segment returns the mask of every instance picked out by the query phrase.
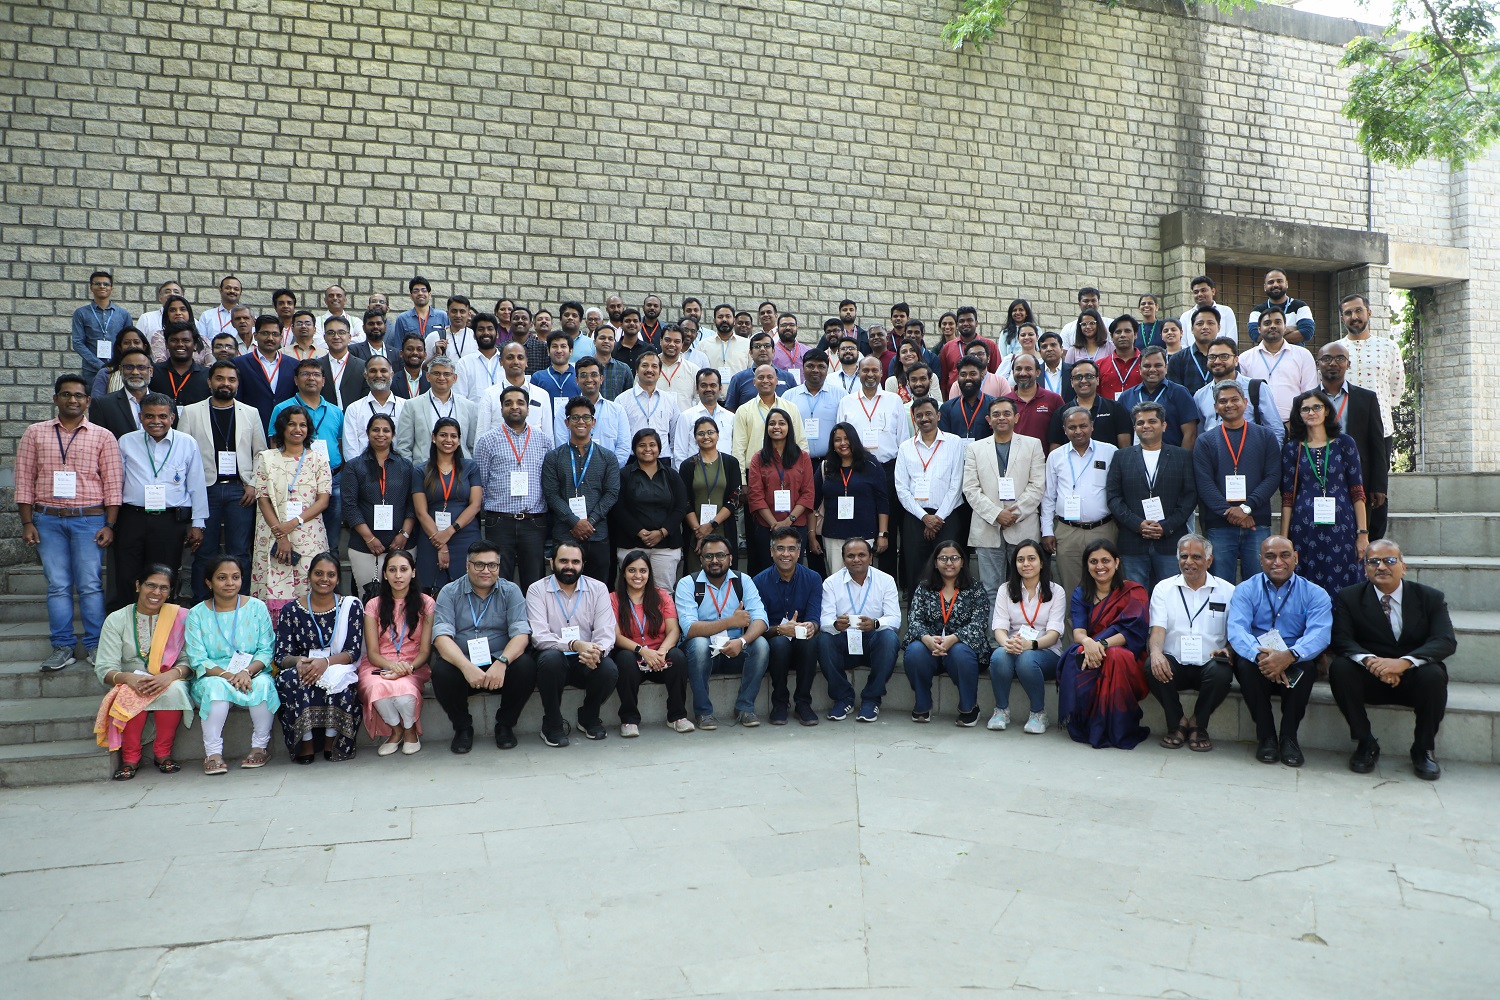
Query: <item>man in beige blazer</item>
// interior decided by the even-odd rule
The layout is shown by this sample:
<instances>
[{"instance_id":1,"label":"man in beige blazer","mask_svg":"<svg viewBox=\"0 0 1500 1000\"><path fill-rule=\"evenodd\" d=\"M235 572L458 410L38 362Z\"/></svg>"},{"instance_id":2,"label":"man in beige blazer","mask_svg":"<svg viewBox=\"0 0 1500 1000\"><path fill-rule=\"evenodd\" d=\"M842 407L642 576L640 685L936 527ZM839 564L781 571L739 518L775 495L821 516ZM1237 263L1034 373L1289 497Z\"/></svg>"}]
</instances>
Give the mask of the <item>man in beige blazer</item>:
<instances>
[{"instance_id":1,"label":"man in beige blazer","mask_svg":"<svg viewBox=\"0 0 1500 1000\"><path fill-rule=\"evenodd\" d=\"M268 447L258 408L237 400L240 370L230 361L218 361L211 367L208 379L210 398L182 407L177 429L192 438L199 448L206 482L209 510L204 529L204 538L195 555L192 570L193 592L196 600L206 600L209 591L203 579L210 559L224 551L241 560L242 574L248 579L256 515L254 464L257 456Z\"/></svg>"},{"instance_id":2,"label":"man in beige blazer","mask_svg":"<svg viewBox=\"0 0 1500 1000\"><path fill-rule=\"evenodd\" d=\"M990 401L987 417L993 434L970 442L966 451L963 474L963 493L973 512L968 540L975 550L979 578L991 601L1008 575L1011 547L1024 540L1040 538L1039 510L1045 485L1045 457L1039 439L1013 433L1018 410L1012 398L1004 397Z\"/></svg>"}]
</instances>

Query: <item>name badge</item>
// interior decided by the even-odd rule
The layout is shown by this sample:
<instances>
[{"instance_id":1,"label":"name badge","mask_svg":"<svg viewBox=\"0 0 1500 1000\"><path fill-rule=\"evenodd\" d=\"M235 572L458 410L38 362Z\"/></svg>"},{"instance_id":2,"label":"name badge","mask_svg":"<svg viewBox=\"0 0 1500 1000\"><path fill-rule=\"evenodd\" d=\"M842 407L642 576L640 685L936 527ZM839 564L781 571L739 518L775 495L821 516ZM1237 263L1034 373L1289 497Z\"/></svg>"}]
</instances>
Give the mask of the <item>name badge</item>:
<instances>
[{"instance_id":1,"label":"name badge","mask_svg":"<svg viewBox=\"0 0 1500 1000\"><path fill-rule=\"evenodd\" d=\"M433 520L438 531L448 530L452 525L452 513L445 511L438 511L433 514Z\"/></svg>"},{"instance_id":2,"label":"name badge","mask_svg":"<svg viewBox=\"0 0 1500 1000\"><path fill-rule=\"evenodd\" d=\"M700 520L700 524L708 524L714 521L717 515L718 507L711 503L706 503L701 505L698 515Z\"/></svg>"},{"instance_id":3,"label":"name badge","mask_svg":"<svg viewBox=\"0 0 1500 1000\"><path fill-rule=\"evenodd\" d=\"M69 499L77 497L76 472L71 470L53 471L53 484L52 493L54 498Z\"/></svg>"},{"instance_id":4,"label":"name badge","mask_svg":"<svg viewBox=\"0 0 1500 1000\"><path fill-rule=\"evenodd\" d=\"M1029 625L1022 625L1017 631L1017 635L1024 641L1034 641L1039 639L1043 633L1034 627Z\"/></svg>"},{"instance_id":5,"label":"name badge","mask_svg":"<svg viewBox=\"0 0 1500 1000\"><path fill-rule=\"evenodd\" d=\"M869 451L873 451L877 445L877 436L875 430L871 427L867 427L859 429L859 434L862 445Z\"/></svg>"},{"instance_id":6,"label":"name badge","mask_svg":"<svg viewBox=\"0 0 1500 1000\"><path fill-rule=\"evenodd\" d=\"M288 500L286 507L286 520L293 520L301 517L304 509L304 504L297 501Z\"/></svg>"},{"instance_id":7,"label":"name badge","mask_svg":"<svg viewBox=\"0 0 1500 1000\"><path fill-rule=\"evenodd\" d=\"M1242 475L1225 475L1225 490L1226 500L1233 502L1244 502L1247 498L1247 488L1246 477Z\"/></svg>"},{"instance_id":8,"label":"name badge","mask_svg":"<svg viewBox=\"0 0 1500 1000\"><path fill-rule=\"evenodd\" d=\"M1315 497L1313 501L1313 524L1318 525L1334 525L1336 521L1336 502L1334 497Z\"/></svg>"},{"instance_id":9,"label":"name badge","mask_svg":"<svg viewBox=\"0 0 1500 1000\"><path fill-rule=\"evenodd\" d=\"M850 615L851 624L846 632L848 653L852 655L863 655L863 633L858 627L861 617Z\"/></svg>"},{"instance_id":10,"label":"name badge","mask_svg":"<svg viewBox=\"0 0 1500 1000\"><path fill-rule=\"evenodd\" d=\"M819 418L811 417L803 419L804 430L806 435L810 440L820 435L820 422Z\"/></svg>"},{"instance_id":11,"label":"name badge","mask_svg":"<svg viewBox=\"0 0 1500 1000\"><path fill-rule=\"evenodd\" d=\"M320 649L311 649L307 655L309 659L317 659L321 658L326 660L331 658L333 651L329 648L324 648Z\"/></svg>"},{"instance_id":12,"label":"name badge","mask_svg":"<svg viewBox=\"0 0 1500 1000\"><path fill-rule=\"evenodd\" d=\"M789 513L792 508L791 490L782 489L780 490L775 490L773 494L774 512L779 513Z\"/></svg>"},{"instance_id":13,"label":"name badge","mask_svg":"<svg viewBox=\"0 0 1500 1000\"><path fill-rule=\"evenodd\" d=\"M1203 637L1195 634L1180 635L1180 646L1179 661L1184 664L1195 665L1201 664L1205 661L1203 642Z\"/></svg>"},{"instance_id":14,"label":"name badge","mask_svg":"<svg viewBox=\"0 0 1500 1000\"><path fill-rule=\"evenodd\" d=\"M113 345L112 342L106 339L101 339L96 342L96 356L99 360L108 361L112 358Z\"/></svg>"},{"instance_id":15,"label":"name badge","mask_svg":"<svg viewBox=\"0 0 1500 1000\"><path fill-rule=\"evenodd\" d=\"M144 485L144 508L149 512L158 513L166 510L166 485Z\"/></svg>"},{"instance_id":16,"label":"name badge","mask_svg":"<svg viewBox=\"0 0 1500 1000\"><path fill-rule=\"evenodd\" d=\"M912 478L911 490L914 497L919 500L928 500L930 497L930 486L929 475L924 472L915 474Z\"/></svg>"},{"instance_id":17,"label":"name badge","mask_svg":"<svg viewBox=\"0 0 1500 1000\"><path fill-rule=\"evenodd\" d=\"M247 652L237 651L232 654L227 669L233 673L238 673L249 669L253 661L251 655Z\"/></svg>"},{"instance_id":18,"label":"name badge","mask_svg":"<svg viewBox=\"0 0 1500 1000\"><path fill-rule=\"evenodd\" d=\"M489 666L493 661L488 636L481 636L468 641L467 646L469 660L477 667Z\"/></svg>"},{"instance_id":19,"label":"name badge","mask_svg":"<svg viewBox=\"0 0 1500 1000\"><path fill-rule=\"evenodd\" d=\"M575 496L568 500L569 507L574 516L583 520L587 520L587 512L586 499L581 496Z\"/></svg>"},{"instance_id":20,"label":"name badge","mask_svg":"<svg viewBox=\"0 0 1500 1000\"><path fill-rule=\"evenodd\" d=\"M228 476L237 475L237 460L235 451L219 451L217 461L218 474L222 476Z\"/></svg>"},{"instance_id":21,"label":"name badge","mask_svg":"<svg viewBox=\"0 0 1500 1000\"><path fill-rule=\"evenodd\" d=\"M324 439L317 439L312 444L313 450L318 454L326 461L330 461L331 465L330 454L328 444Z\"/></svg>"},{"instance_id":22,"label":"name badge","mask_svg":"<svg viewBox=\"0 0 1500 1000\"><path fill-rule=\"evenodd\" d=\"M1074 494L1070 494L1063 497L1063 519L1075 521L1081 520L1081 496Z\"/></svg>"},{"instance_id":23,"label":"name badge","mask_svg":"<svg viewBox=\"0 0 1500 1000\"><path fill-rule=\"evenodd\" d=\"M841 496L837 498L836 509L838 520L851 520L855 515L855 502L853 496Z\"/></svg>"},{"instance_id":24,"label":"name badge","mask_svg":"<svg viewBox=\"0 0 1500 1000\"><path fill-rule=\"evenodd\" d=\"M580 626L564 626L561 631L561 638L565 645L581 639L580 630Z\"/></svg>"},{"instance_id":25,"label":"name badge","mask_svg":"<svg viewBox=\"0 0 1500 1000\"><path fill-rule=\"evenodd\" d=\"M526 470L511 470L510 477L510 497L523 498L529 494L529 482Z\"/></svg>"},{"instance_id":26,"label":"name badge","mask_svg":"<svg viewBox=\"0 0 1500 1000\"><path fill-rule=\"evenodd\" d=\"M1163 503L1161 499L1156 497L1148 497L1142 499L1142 506L1145 519L1158 522L1162 521L1164 517Z\"/></svg>"},{"instance_id":27,"label":"name badge","mask_svg":"<svg viewBox=\"0 0 1500 1000\"><path fill-rule=\"evenodd\" d=\"M383 531L392 530L394 526L394 506L389 504L378 504L373 506L373 528L377 531Z\"/></svg>"},{"instance_id":28,"label":"name badge","mask_svg":"<svg viewBox=\"0 0 1500 1000\"><path fill-rule=\"evenodd\" d=\"M998 478L998 499L1004 502L1013 502L1017 500L1014 477L1003 476Z\"/></svg>"}]
</instances>

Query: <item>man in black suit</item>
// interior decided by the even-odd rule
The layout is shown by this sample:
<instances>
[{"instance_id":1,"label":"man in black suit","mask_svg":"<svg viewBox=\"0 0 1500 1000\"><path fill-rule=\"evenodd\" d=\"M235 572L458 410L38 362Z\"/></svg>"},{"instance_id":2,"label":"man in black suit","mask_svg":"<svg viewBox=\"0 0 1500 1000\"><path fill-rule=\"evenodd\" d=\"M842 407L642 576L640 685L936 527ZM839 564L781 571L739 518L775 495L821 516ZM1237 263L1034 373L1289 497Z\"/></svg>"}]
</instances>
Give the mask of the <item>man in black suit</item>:
<instances>
[{"instance_id":1,"label":"man in black suit","mask_svg":"<svg viewBox=\"0 0 1500 1000\"><path fill-rule=\"evenodd\" d=\"M400 351L401 370L397 370L391 391L397 396L406 399L412 399L428 391L430 387L425 372L426 349L420 338L410 338L402 343Z\"/></svg>"},{"instance_id":2,"label":"man in black suit","mask_svg":"<svg viewBox=\"0 0 1500 1000\"><path fill-rule=\"evenodd\" d=\"M1346 381L1349 364L1348 350L1338 342L1332 342L1319 350L1316 361L1323 390L1332 400L1344 432L1355 441L1361 461L1363 484L1367 499L1367 524L1371 541L1382 538L1387 526L1389 509L1387 500L1389 481L1389 462L1378 398L1374 392Z\"/></svg>"},{"instance_id":3,"label":"man in black suit","mask_svg":"<svg viewBox=\"0 0 1500 1000\"><path fill-rule=\"evenodd\" d=\"M388 346L385 341L386 325L385 313L377 309L372 309L365 312L362 318L365 340L350 344L349 351L363 362L378 354L385 357L395 366L399 364L399 353L394 346Z\"/></svg>"},{"instance_id":4,"label":"man in black suit","mask_svg":"<svg viewBox=\"0 0 1500 1000\"><path fill-rule=\"evenodd\" d=\"M365 361L353 355L349 343L351 334L349 325L343 316L330 316L325 323L324 337L329 353L318 358L324 377L324 382L321 397L346 411L350 403L368 394L369 390L364 377Z\"/></svg>"},{"instance_id":5,"label":"man in black suit","mask_svg":"<svg viewBox=\"0 0 1500 1000\"><path fill-rule=\"evenodd\" d=\"M1177 542L1185 533L1197 501L1192 454L1184 448L1163 444L1167 415L1164 405L1148 401L1137 404L1131 414L1139 444L1119 450L1112 459L1106 478L1107 503L1119 529L1117 541L1126 578L1152 590L1159 581L1178 574Z\"/></svg>"},{"instance_id":6,"label":"man in black suit","mask_svg":"<svg viewBox=\"0 0 1500 1000\"><path fill-rule=\"evenodd\" d=\"M1456 638L1443 593L1418 583L1403 583L1406 566L1399 546L1390 540L1371 541L1364 560L1367 582L1341 589L1334 610L1329 678L1333 695L1357 743L1349 768L1356 773L1371 773L1379 757L1379 746L1371 731L1365 704L1399 704L1415 709L1415 734L1410 752L1416 776L1435 782L1442 772L1434 754L1435 740L1446 708L1447 673L1444 661L1456 651Z\"/></svg>"},{"instance_id":7,"label":"man in black suit","mask_svg":"<svg viewBox=\"0 0 1500 1000\"><path fill-rule=\"evenodd\" d=\"M118 440L126 434L141 429L139 418L139 403L148 392L153 370L151 358L147 352L138 348L128 348L121 355L119 366L124 388L110 393L91 403L88 413L89 421L107 430Z\"/></svg>"}]
</instances>

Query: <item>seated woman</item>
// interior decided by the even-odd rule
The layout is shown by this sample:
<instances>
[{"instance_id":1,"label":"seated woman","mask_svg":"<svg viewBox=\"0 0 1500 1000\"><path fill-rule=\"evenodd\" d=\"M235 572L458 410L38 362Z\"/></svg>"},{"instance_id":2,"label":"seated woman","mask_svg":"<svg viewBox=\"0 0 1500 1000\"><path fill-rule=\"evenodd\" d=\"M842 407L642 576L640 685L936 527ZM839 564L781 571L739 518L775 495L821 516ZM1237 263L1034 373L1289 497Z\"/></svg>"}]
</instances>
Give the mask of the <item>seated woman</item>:
<instances>
[{"instance_id":1,"label":"seated woman","mask_svg":"<svg viewBox=\"0 0 1500 1000\"><path fill-rule=\"evenodd\" d=\"M1149 597L1143 586L1124 578L1120 556L1113 542L1101 538L1090 543L1082 554L1086 579L1071 595L1071 621L1081 624L1073 629L1074 644L1065 651L1059 669L1059 716L1073 740L1098 748L1111 747L1130 750L1149 735L1149 729L1141 724L1143 713L1138 702L1148 693L1143 664L1148 635Z\"/></svg>"},{"instance_id":2,"label":"seated woman","mask_svg":"<svg viewBox=\"0 0 1500 1000\"><path fill-rule=\"evenodd\" d=\"M237 558L224 553L210 560L205 579L211 596L191 610L185 626L184 655L196 675L191 694L203 719L204 773L211 776L228 772L223 757L223 729L231 706L247 707L252 721L251 751L241 762L242 769L265 766L274 714L281 704L269 669L273 661L274 636L268 609L262 600L241 595L242 570Z\"/></svg>"},{"instance_id":3,"label":"seated woman","mask_svg":"<svg viewBox=\"0 0 1500 1000\"><path fill-rule=\"evenodd\" d=\"M655 575L661 579L675 582L682 555L682 524L688 509L687 491L682 478L662 461L661 436L653 428L643 427L632 437L632 455L621 470L618 500L610 513L611 536L616 542L616 556L622 561L626 552L639 549L647 552Z\"/></svg>"},{"instance_id":4,"label":"seated woman","mask_svg":"<svg viewBox=\"0 0 1500 1000\"><path fill-rule=\"evenodd\" d=\"M1047 731L1045 708L1045 682L1056 679L1063 633L1066 629L1066 597L1061 587L1050 580L1050 561L1035 540L1027 539L1017 544L1012 553L1007 582L999 588L990 625L997 645L988 666L996 707L987 727L991 731L1004 731L1010 723L1009 700L1013 680L1018 676L1030 702L1030 714L1022 731L1037 735Z\"/></svg>"},{"instance_id":5,"label":"seated woman","mask_svg":"<svg viewBox=\"0 0 1500 1000\"><path fill-rule=\"evenodd\" d=\"M283 736L292 759L299 764L311 764L318 742L322 742L325 760L352 760L362 715L355 666L362 652L364 628L359 599L336 594L341 564L331 551L313 556L308 565L309 594L301 601L292 601L283 606L275 628L276 687L281 700L280 717Z\"/></svg>"},{"instance_id":6,"label":"seated woman","mask_svg":"<svg viewBox=\"0 0 1500 1000\"><path fill-rule=\"evenodd\" d=\"M692 733L695 727L686 712L687 670L685 654L676 646L680 633L675 605L669 592L657 584L648 554L639 548L622 556L616 587L611 597L618 625L617 640L612 655L618 669L617 693L620 699L619 713L621 737L638 737L641 718L638 706L638 690L644 678L666 685L667 693L666 725L678 733Z\"/></svg>"},{"instance_id":7,"label":"seated woman","mask_svg":"<svg viewBox=\"0 0 1500 1000\"><path fill-rule=\"evenodd\" d=\"M176 584L172 570L160 564L147 566L138 585L136 604L114 611L104 621L94 662L96 675L109 689L97 713L94 730L99 745L111 751L113 780L129 780L135 776L141 761L143 734L148 715L155 724L154 763L159 772L170 774L182 770L172 758L176 729L184 717L191 723L192 704L187 684L193 673L182 656L186 610L165 602Z\"/></svg>"},{"instance_id":8,"label":"seated woman","mask_svg":"<svg viewBox=\"0 0 1500 1000\"><path fill-rule=\"evenodd\" d=\"M959 701L956 725L973 728L978 718L978 663L989 654L990 643L984 624L987 599L982 585L969 574L965 549L953 540L941 542L933 552L925 578L915 588L907 620L904 668L915 694L913 722L931 722L933 676L946 671L958 689Z\"/></svg>"},{"instance_id":9,"label":"seated woman","mask_svg":"<svg viewBox=\"0 0 1500 1000\"><path fill-rule=\"evenodd\" d=\"M435 600L422 593L414 556L405 549L394 549L387 554L378 596L365 605L365 636L378 638L368 646L359 669L358 687L366 729L373 738L388 737L377 752L384 757L399 749L404 754L415 754L422 748L420 718L425 686L430 677L430 660Z\"/></svg>"}]
</instances>

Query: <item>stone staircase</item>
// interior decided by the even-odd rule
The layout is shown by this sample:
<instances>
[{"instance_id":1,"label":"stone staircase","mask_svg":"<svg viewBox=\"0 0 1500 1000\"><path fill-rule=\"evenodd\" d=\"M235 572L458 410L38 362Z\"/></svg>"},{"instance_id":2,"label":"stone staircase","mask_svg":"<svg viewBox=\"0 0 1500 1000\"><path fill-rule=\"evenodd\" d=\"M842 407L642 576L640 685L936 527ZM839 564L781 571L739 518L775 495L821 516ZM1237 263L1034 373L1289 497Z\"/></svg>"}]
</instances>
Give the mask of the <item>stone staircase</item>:
<instances>
[{"instance_id":1,"label":"stone staircase","mask_svg":"<svg viewBox=\"0 0 1500 1000\"><path fill-rule=\"evenodd\" d=\"M1411 578L1445 591L1458 633L1459 650L1450 663L1449 706L1437 746L1440 759L1500 763L1500 475L1449 476L1410 474L1393 476L1390 536L1404 545ZM7 571L0 594L0 787L97 780L107 777L106 756L92 740L92 721L103 691L89 666L78 663L57 674L42 676L36 666L50 651L44 601L45 587L39 566L22 564ZM1301 734L1304 747L1342 751L1349 748L1348 732L1325 683L1317 684ZM1214 734L1224 752L1241 752L1227 743L1253 743L1254 727L1236 692L1214 720ZM1372 721L1391 758L1398 759L1410 742L1411 715L1403 709L1371 708ZM645 739L678 739L658 724L666 715L662 687L648 684L640 692ZM899 669L891 683L881 724L906 730L913 693ZM423 711L425 753L445 753L452 728L430 693ZM196 780L196 764L203 756L200 728L196 720L192 729L178 734L176 756L188 766L178 780ZM233 712L226 730L227 755L236 760L248 747L249 723L245 712ZM470 702L479 740L487 740L498 699L477 697ZM953 685L939 679L935 724L950 724L957 707ZM714 677L713 697L721 716L729 715L738 678ZM523 739L536 740L541 706L533 696L517 730ZM1159 734L1164 723L1154 699L1146 699L1146 722ZM982 720L992 707L988 683L981 679ZM271 742L276 767L285 760L279 731ZM563 705L570 718L582 695L569 690ZM815 705L827 709L824 685L815 683ZM768 685L763 685L759 705L762 715L769 710ZM613 701L604 712L615 740ZM149 765L137 780L159 780ZM1055 719L1055 691L1049 693L1049 715ZM766 726L767 740L783 735ZM713 739L712 734L695 734L687 739ZM980 730L975 740L996 738ZM492 752L481 743L476 752Z\"/></svg>"}]
</instances>

